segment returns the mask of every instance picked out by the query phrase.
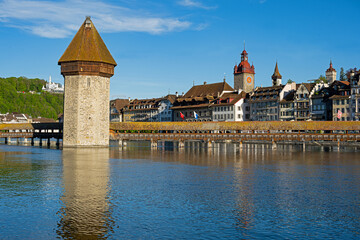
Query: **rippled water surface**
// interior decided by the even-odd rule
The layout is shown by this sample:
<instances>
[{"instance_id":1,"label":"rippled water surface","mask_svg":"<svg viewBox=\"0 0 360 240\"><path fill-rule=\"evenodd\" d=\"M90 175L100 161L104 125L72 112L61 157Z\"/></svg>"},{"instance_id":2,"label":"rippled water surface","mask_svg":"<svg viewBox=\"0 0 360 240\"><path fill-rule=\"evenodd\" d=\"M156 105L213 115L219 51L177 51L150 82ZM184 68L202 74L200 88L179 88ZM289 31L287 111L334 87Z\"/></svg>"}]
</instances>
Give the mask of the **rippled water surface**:
<instances>
[{"instance_id":1,"label":"rippled water surface","mask_svg":"<svg viewBox=\"0 0 360 240\"><path fill-rule=\"evenodd\" d=\"M67 149L61 150L32 147L0 145L0 239L52 239L56 238L73 239L274 239L360 239L360 152L329 152L317 150L303 152L289 147L279 149L275 151L264 148L260 145L240 151L231 145L219 145L211 152L204 148L187 148L183 150L151 150L139 143L135 143L122 150L117 147L106 149Z\"/></svg>"}]
</instances>

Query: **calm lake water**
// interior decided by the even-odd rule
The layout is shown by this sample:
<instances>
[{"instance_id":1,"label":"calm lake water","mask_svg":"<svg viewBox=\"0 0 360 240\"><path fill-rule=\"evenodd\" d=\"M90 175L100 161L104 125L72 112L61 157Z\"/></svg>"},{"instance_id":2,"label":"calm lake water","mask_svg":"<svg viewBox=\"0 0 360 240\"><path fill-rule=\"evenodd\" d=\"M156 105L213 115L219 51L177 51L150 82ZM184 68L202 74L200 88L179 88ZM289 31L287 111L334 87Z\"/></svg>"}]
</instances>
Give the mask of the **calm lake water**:
<instances>
[{"instance_id":1,"label":"calm lake water","mask_svg":"<svg viewBox=\"0 0 360 240\"><path fill-rule=\"evenodd\" d=\"M152 150L140 143L134 143L122 150L114 146L107 149L67 149L61 150L33 147L0 145L0 239L197 239L360 239L360 152L340 152L313 150L303 151L294 147L285 147L274 151L260 145L240 151L229 144L217 145L213 151L209 151L205 148L166 149Z\"/></svg>"}]
</instances>

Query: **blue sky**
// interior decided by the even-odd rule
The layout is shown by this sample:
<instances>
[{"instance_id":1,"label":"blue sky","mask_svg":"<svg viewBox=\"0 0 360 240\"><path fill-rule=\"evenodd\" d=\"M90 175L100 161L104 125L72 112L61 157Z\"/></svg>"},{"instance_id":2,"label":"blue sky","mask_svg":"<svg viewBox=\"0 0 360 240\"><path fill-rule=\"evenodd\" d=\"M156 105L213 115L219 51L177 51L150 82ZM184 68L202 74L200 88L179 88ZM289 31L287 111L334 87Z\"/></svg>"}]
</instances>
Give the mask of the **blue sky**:
<instances>
[{"instance_id":1,"label":"blue sky","mask_svg":"<svg viewBox=\"0 0 360 240\"><path fill-rule=\"evenodd\" d=\"M147 98L164 96L169 93L185 92L194 84L210 83L222 81L225 72L228 83L233 86L233 69L235 62L239 63L245 40L249 59L255 66L255 86L270 86L276 60L285 83L289 78L299 83L324 75L331 58L339 76L340 67L348 68L359 67L360 39L359 22L360 0L241 0L164 0L160 1L138 0L110 0L106 1L78 0L45 1L41 0L0 0L0 77L18 76L37 77L47 80L50 74L55 82L64 83L57 62L87 15L91 16L94 23L117 63L115 74L111 79L111 98Z\"/></svg>"}]
</instances>

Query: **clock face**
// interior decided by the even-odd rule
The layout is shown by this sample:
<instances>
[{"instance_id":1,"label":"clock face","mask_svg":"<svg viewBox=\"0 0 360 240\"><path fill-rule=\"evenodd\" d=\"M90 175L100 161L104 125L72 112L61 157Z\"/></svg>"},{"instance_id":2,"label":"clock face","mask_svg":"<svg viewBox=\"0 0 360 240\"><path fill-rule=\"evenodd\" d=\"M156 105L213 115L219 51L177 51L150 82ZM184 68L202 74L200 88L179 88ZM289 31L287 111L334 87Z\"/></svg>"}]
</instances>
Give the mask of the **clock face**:
<instances>
[{"instance_id":1,"label":"clock face","mask_svg":"<svg viewBox=\"0 0 360 240\"><path fill-rule=\"evenodd\" d=\"M252 78L250 76L246 78L248 79L246 80L248 84L251 84L252 82Z\"/></svg>"}]
</instances>

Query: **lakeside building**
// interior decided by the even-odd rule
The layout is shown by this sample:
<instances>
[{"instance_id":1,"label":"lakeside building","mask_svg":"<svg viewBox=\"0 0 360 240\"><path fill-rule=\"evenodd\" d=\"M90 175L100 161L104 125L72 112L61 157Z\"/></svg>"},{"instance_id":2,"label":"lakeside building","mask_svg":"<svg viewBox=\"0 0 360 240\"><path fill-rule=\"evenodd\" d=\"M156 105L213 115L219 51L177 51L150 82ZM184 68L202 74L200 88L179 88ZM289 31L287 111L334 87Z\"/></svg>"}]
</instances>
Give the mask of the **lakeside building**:
<instances>
[{"instance_id":1,"label":"lakeside building","mask_svg":"<svg viewBox=\"0 0 360 240\"><path fill-rule=\"evenodd\" d=\"M310 120L310 92L311 92L315 85L314 83L301 83L297 89L295 93L294 102L294 113L295 121L305 121Z\"/></svg>"},{"instance_id":2,"label":"lakeside building","mask_svg":"<svg viewBox=\"0 0 360 240\"><path fill-rule=\"evenodd\" d=\"M332 120L335 121L350 121L351 119L351 109L350 105L351 95L351 87L349 82L347 81L335 81L331 84L331 88L334 90L335 94L329 98L332 100Z\"/></svg>"},{"instance_id":3,"label":"lakeside building","mask_svg":"<svg viewBox=\"0 0 360 240\"><path fill-rule=\"evenodd\" d=\"M124 108L130 104L130 99L116 99L110 101L110 122L123 122L123 112Z\"/></svg>"},{"instance_id":4,"label":"lakeside building","mask_svg":"<svg viewBox=\"0 0 360 240\"><path fill-rule=\"evenodd\" d=\"M32 123L32 118L28 114L24 114L15 112L12 113L0 114L0 122L3 123Z\"/></svg>"},{"instance_id":5,"label":"lakeside building","mask_svg":"<svg viewBox=\"0 0 360 240\"><path fill-rule=\"evenodd\" d=\"M123 116L123 122L168 122L173 121L173 114L171 108L176 99L176 95L168 95L162 98L142 99L138 99L130 100L129 104L122 108Z\"/></svg>"},{"instance_id":6,"label":"lakeside building","mask_svg":"<svg viewBox=\"0 0 360 240\"><path fill-rule=\"evenodd\" d=\"M315 93L310 97L311 113L310 111L311 119L311 120L316 121L331 121L332 119L332 100L329 98L334 94L332 90L329 86L328 86L315 91Z\"/></svg>"},{"instance_id":7,"label":"lakeside building","mask_svg":"<svg viewBox=\"0 0 360 240\"><path fill-rule=\"evenodd\" d=\"M194 85L186 94L182 96L177 98L172 108L174 115L174 121L213 121L211 104L217 99L227 93L233 93L234 89L224 80L223 82L208 84L205 81L203 85Z\"/></svg>"},{"instance_id":8,"label":"lakeside building","mask_svg":"<svg viewBox=\"0 0 360 240\"><path fill-rule=\"evenodd\" d=\"M271 77L273 86L269 87L258 87L250 93L248 102L250 107L250 120L255 121L276 121L280 120L280 102L288 95L293 91L296 85L295 83L289 83L285 85L281 85L282 77L279 71L277 61L276 63L273 75Z\"/></svg>"},{"instance_id":9,"label":"lakeside building","mask_svg":"<svg viewBox=\"0 0 360 240\"><path fill-rule=\"evenodd\" d=\"M64 93L64 86L60 85L62 84L52 82L51 77L50 75L49 80L50 81L46 83L46 86L44 86L43 85L42 90L45 91L53 93Z\"/></svg>"},{"instance_id":10,"label":"lakeside building","mask_svg":"<svg viewBox=\"0 0 360 240\"><path fill-rule=\"evenodd\" d=\"M355 121L359 121L360 119L360 71L356 71L356 69L353 69L351 75L348 77L350 77L351 95L351 120Z\"/></svg>"},{"instance_id":11,"label":"lakeside building","mask_svg":"<svg viewBox=\"0 0 360 240\"><path fill-rule=\"evenodd\" d=\"M294 111L294 103L295 93L296 91L294 90L286 95L281 101L280 99L280 121L293 121L295 120Z\"/></svg>"},{"instance_id":12,"label":"lakeside building","mask_svg":"<svg viewBox=\"0 0 360 240\"><path fill-rule=\"evenodd\" d=\"M248 121L250 118L250 109L248 105L245 101L248 94L243 91L239 93L235 92L231 93L226 93L219 97L210 104L210 108L212 112L212 121Z\"/></svg>"}]
</instances>

